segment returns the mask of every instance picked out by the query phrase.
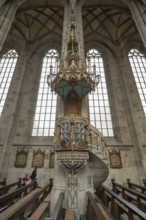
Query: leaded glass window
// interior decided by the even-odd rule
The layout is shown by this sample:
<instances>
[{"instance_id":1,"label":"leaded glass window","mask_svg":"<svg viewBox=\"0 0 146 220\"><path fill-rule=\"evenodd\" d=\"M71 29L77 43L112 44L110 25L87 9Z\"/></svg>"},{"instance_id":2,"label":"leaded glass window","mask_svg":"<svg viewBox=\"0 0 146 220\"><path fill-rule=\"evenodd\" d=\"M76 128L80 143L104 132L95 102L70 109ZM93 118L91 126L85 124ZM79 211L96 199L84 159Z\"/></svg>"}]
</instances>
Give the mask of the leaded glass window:
<instances>
[{"instance_id":1,"label":"leaded glass window","mask_svg":"<svg viewBox=\"0 0 146 220\"><path fill-rule=\"evenodd\" d=\"M36 109L35 114L33 128L32 132L32 136L54 136L55 123L56 115L56 107L57 95L53 92L51 90L50 86L48 86L47 81L47 75L49 74L50 70L55 70L56 66L56 59L58 63L58 59L59 55L57 51L53 49L50 49L45 55L43 60L42 69L41 75L39 88L38 97L36 105Z\"/></svg>"},{"instance_id":2,"label":"leaded glass window","mask_svg":"<svg viewBox=\"0 0 146 220\"><path fill-rule=\"evenodd\" d=\"M18 59L18 55L16 51L14 50L9 50L7 53L0 57L0 116L1 116L5 102L10 85L12 78L16 65L17 59Z\"/></svg>"},{"instance_id":3,"label":"leaded glass window","mask_svg":"<svg viewBox=\"0 0 146 220\"><path fill-rule=\"evenodd\" d=\"M103 60L100 52L94 49L91 49L87 54L87 65L90 61L90 67L100 75L100 81L98 85L95 90L96 91L92 91L89 95L89 111L90 123L95 127L105 136L113 136L113 129L109 101L106 83L105 73L104 71Z\"/></svg>"},{"instance_id":4,"label":"leaded glass window","mask_svg":"<svg viewBox=\"0 0 146 220\"><path fill-rule=\"evenodd\" d=\"M139 94L143 108L146 117L146 56L139 51L140 50L135 49L131 49L128 55L129 57L130 64L132 69L135 80Z\"/></svg>"}]
</instances>

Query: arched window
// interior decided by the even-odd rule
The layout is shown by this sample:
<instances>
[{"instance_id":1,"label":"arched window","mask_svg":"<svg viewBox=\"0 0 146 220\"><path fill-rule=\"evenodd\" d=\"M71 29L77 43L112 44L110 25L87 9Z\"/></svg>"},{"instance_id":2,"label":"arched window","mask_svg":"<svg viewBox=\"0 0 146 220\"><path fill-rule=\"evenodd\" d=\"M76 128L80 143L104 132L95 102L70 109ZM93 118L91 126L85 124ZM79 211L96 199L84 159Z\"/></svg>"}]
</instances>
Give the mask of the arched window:
<instances>
[{"instance_id":1,"label":"arched window","mask_svg":"<svg viewBox=\"0 0 146 220\"><path fill-rule=\"evenodd\" d=\"M53 93L47 83L47 76L52 69L56 68L56 59L58 60L59 55L57 51L53 49L50 49L45 55L43 61L41 76L37 102L36 104L36 108L34 121L32 133L32 136L53 136L54 134L55 125L56 111L56 105L57 95L55 95L54 91Z\"/></svg>"},{"instance_id":2,"label":"arched window","mask_svg":"<svg viewBox=\"0 0 146 220\"><path fill-rule=\"evenodd\" d=\"M113 128L112 124L110 108L107 90L106 81L104 70L103 62L102 57L100 52L94 49L91 49L87 54L87 65L89 61L90 63L90 67L100 75L100 81L95 91L92 91L90 95L89 93L89 109L90 123L95 127L105 136L113 136Z\"/></svg>"},{"instance_id":3,"label":"arched window","mask_svg":"<svg viewBox=\"0 0 146 220\"><path fill-rule=\"evenodd\" d=\"M139 94L143 108L146 117L146 56L136 49L131 49L128 55L131 66L135 80Z\"/></svg>"},{"instance_id":4,"label":"arched window","mask_svg":"<svg viewBox=\"0 0 146 220\"><path fill-rule=\"evenodd\" d=\"M9 50L7 53L0 57L0 117L2 113L2 112L5 102L6 98L10 85L12 78L16 65L17 59L18 59L18 55L16 51L14 50Z\"/></svg>"}]
</instances>

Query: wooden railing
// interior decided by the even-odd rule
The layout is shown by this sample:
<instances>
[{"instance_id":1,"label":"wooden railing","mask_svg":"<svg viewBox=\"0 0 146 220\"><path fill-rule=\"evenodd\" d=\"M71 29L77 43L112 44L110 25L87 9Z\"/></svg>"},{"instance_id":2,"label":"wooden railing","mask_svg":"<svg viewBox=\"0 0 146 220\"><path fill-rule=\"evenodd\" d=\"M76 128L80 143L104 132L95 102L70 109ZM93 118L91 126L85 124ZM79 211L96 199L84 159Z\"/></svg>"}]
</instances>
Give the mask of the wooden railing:
<instances>
[{"instance_id":1,"label":"wooden railing","mask_svg":"<svg viewBox=\"0 0 146 220\"><path fill-rule=\"evenodd\" d=\"M1 181L0 182L0 187L7 185L6 184L6 178L5 178Z\"/></svg>"},{"instance_id":2,"label":"wooden railing","mask_svg":"<svg viewBox=\"0 0 146 220\"><path fill-rule=\"evenodd\" d=\"M81 215L80 218L80 220L86 220L86 216L85 215Z\"/></svg>"},{"instance_id":3,"label":"wooden railing","mask_svg":"<svg viewBox=\"0 0 146 220\"><path fill-rule=\"evenodd\" d=\"M32 191L24 197L16 202L7 209L0 214L0 220L15 220L15 219L19 220L26 219L30 216L31 216L33 212L37 209L40 204L46 197L50 191L50 184L47 184L43 189L39 188L37 188ZM25 215L25 219L24 217Z\"/></svg>"},{"instance_id":4,"label":"wooden railing","mask_svg":"<svg viewBox=\"0 0 146 220\"><path fill-rule=\"evenodd\" d=\"M146 187L146 179L144 179L142 180L145 187Z\"/></svg>"},{"instance_id":5,"label":"wooden railing","mask_svg":"<svg viewBox=\"0 0 146 220\"><path fill-rule=\"evenodd\" d=\"M146 210L146 195L142 194L142 193L137 191L124 186L118 183L116 183L114 179L110 180L112 181L113 191L116 193L121 193L123 198L130 202L134 202L135 205L140 209L145 212Z\"/></svg>"},{"instance_id":6,"label":"wooden railing","mask_svg":"<svg viewBox=\"0 0 146 220\"><path fill-rule=\"evenodd\" d=\"M12 205L14 202L22 197L23 197L29 193L27 192L29 192L36 188L37 186L37 181L34 181L29 184L25 186L15 190L15 191L12 192L7 194L0 197L0 212L1 212L5 209Z\"/></svg>"},{"instance_id":7,"label":"wooden railing","mask_svg":"<svg viewBox=\"0 0 146 220\"><path fill-rule=\"evenodd\" d=\"M89 192L86 193L88 201L88 202L86 214L86 220L113 220L113 218L110 213L106 210L105 206L103 205L101 201L96 194L95 198L94 199L93 195Z\"/></svg>"},{"instance_id":8,"label":"wooden railing","mask_svg":"<svg viewBox=\"0 0 146 220\"><path fill-rule=\"evenodd\" d=\"M103 186L102 186L97 189L97 194L104 204L106 206L109 208L111 213L115 220L120 220L122 214L126 214L129 220L138 220L136 219L142 220L146 220L146 214L135 206L124 199L122 198L114 192L110 190L107 187Z\"/></svg>"},{"instance_id":9,"label":"wooden railing","mask_svg":"<svg viewBox=\"0 0 146 220\"><path fill-rule=\"evenodd\" d=\"M47 220L60 220L61 218L64 219L65 214L65 210L62 205L63 204L64 196L64 192L61 192L58 199L52 214L51 217L47 218L44 219Z\"/></svg>"},{"instance_id":10,"label":"wooden railing","mask_svg":"<svg viewBox=\"0 0 146 220\"><path fill-rule=\"evenodd\" d=\"M50 216L50 207L51 193L49 193L49 194L42 202L31 216L31 217L27 219L29 220L40 220Z\"/></svg>"},{"instance_id":11,"label":"wooden railing","mask_svg":"<svg viewBox=\"0 0 146 220\"><path fill-rule=\"evenodd\" d=\"M51 194L51 190L53 186L53 179L50 179L49 182L49 187L47 192L49 193L46 197L41 199L42 202L30 217L30 218L27 219L30 220L40 220L50 216L50 208Z\"/></svg>"},{"instance_id":12,"label":"wooden railing","mask_svg":"<svg viewBox=\"0 0 146 220\"><path fill-rule=\"evenodd\" d=\"M4 195L4 194L8 193L8 192L12 187L17 186L18 186L19 182L19 181L12 183L8 185L1 187L0 188L0 196Z\"/></svg>"},{"instance_id":13,"label":"wooden railing","mask_svg":"<svg viewBox=\"0 0 146 220\"><path fill-rule=\"evenodd\" d=\"M65 216L64 220L75 220L75 211L71 209L67 209L65 212Z\"/></svg>"},{"instance_id":14,"label":"wooden railing","mask_svg":"<svg viewBox=\"0 0 146 220\"><path fill-rule=\"evenodd\" d=\"M137 189L141 191L141 193L146 193L146 187L133 183L132 183L130 179L127 179L127 183L128 187L132 189L137 190Z\"/></svg>"}]
</instances>

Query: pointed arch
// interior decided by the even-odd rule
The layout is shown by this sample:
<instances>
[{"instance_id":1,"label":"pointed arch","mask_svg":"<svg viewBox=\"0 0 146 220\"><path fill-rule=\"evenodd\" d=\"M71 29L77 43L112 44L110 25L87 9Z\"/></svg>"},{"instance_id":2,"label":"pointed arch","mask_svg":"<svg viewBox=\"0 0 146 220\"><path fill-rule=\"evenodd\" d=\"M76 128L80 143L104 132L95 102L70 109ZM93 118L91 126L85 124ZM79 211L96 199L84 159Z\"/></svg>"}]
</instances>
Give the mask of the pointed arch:
<instances>
[{"instance_id":1,"label":"pointed arch","mask_svg":"<svg viewBox=\"0 0 146 220\"><path fill-rule=\"evenodd\" d=\"M43 59L43 61L41 75L39 88L37 101L36 104L35 114L32 132L32 136L54 136L55 122L56 117L56 113L57 95L53 92L52 92L50 87L48 86L47 81L47 76L49 73L51 69L52 72L56 66L56 58L58 63L58 59L59 55L58 52L54 49L50 49L45 55Z\"/></svg>"},{"instance_id":2,"label":"pointed arch","mask_svg":"<svg viewBox=\"0 0 146 220\"><path fill-rule=\"evenodd\" d=\"M15 70L18 57L17 51L13 49L9 49L5 54L0 57L0 116L1 116L5 102L8 92L12 79L14 71Z\"/></svg>"},{"instance_id":3,"label":"pointed arch","mask_svg":"<svg viewBox=\"0 0 146 220\"><path fill-rule=\"evenodd\" d=\"M113 131L113 127L112 123L110 106L109 101L105 75L103 61L102 56L100 52L94 49L90 49L87 54L87 63L90 62L90 67L93 68L93 71L97 70L96 71L100 76L101 77L100 82L95 90L91 92L88 97L89 99L89 116L91 125L95 126L104 136L114 136Z\"/></svg>"},{"instance_id":4,"label":"pointed arch","mask_svg":"<svg viewBox=\"0 0 146 220\"><path fill-rule=\"evenodd\" d=\"M146 58L145 54L141 53L138 49L134 49L134 48L130 50L128 54L129 60L132 70L133 74L136 84L137 88L140 98L143 108L143 110L146 117Z\"/></svg>"}]
</instances>

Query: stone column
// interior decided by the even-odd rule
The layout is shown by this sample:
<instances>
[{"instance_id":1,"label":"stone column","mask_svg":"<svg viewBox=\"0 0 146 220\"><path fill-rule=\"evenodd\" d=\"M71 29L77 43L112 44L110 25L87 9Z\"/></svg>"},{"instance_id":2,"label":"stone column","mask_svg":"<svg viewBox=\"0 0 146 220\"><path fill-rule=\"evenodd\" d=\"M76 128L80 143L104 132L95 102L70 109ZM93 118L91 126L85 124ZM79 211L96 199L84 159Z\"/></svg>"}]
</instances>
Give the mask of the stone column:
<instances>
[{"instance_id":1,"label":"stone column","mask_svg":"<svg viewBox=\"0 0 146 220\"><path fill-rule=\"evenodd\" d=\"M133 18L138 30L144 44L144 45L146 49L146 3L143 2L139 0L123 0L129 7L130 10Z\"/></svg>"},{"instance_id":2,"label":"stone column","mask_svg":"<svg viewBox=\"0 0 146 220\"><path fill-rule=\"evenodd\" d=\"M80 58L84 60L84 49L83 34L82 17L82 7L80 3L80 1L77 1L79 2L73 4L67 3L66 2L64 13L64 19L63 32L62 49L62 53L61 58L64 60L66 58L66 54L67 48L66 50L67 45L66 41L70 31L70 18L72 14L73 11L76 19L76 37L81 40L79 40L79 52Z\"/></svg>"},{"instance_id":3,"label":"stone column","mask_svg":"<svg viewBox=\"0 0 146 220\"><path fill-rule=\"evenodd\" d=\"M66 66L66 62L67 50L67 41L69 36L70 30L70 23L71 15L74 15L76 20L75 19L76 33L76 38L79 39L79 67L84 66L86 66L85 62L84 43L83 33L82 14L82 6L85 0L77 0L79 1L74 1L66 2L64 10L64 17L63 32L62 45L61 60L62 60L64 65ZM83 116L87 118L88 118L89 114L87 106L88 106L88 97L86 97L82 100L81 115ZM64 102L60 98L58 99L61 104ZM72 13L73 12L75 13Z\"/></svg>"},{"instance_id":4,"label":"stone column","mask_svg":"<svg viewBox=\"0 0 146 220\"><path fill-rule=\"evenodd\" d=\"M137 168L137 170L135 170L135 177L138 178L138 179L140 183L144 177L145 179L146 174L145 159L143 147L143 142L142 144L141 138L143 133L143 129L141 123L143 119L143 111L140 111L139 105L137 100L139 99L138 93L135 93L135 87L133 84L133 74L131 70L130 66L127 66L128 61L127 63L128 56L126 59L125 56L119 56L119 58L117 53L117 56L119 60L119 67L118 67L121 79L120 82L122 82L121 84L122 92L124 99L124 106L125 108L128 125L129 131L130 134L133 147L133 151L135 156L135 165Z\"/></svg>"},{"instance_id":5,"label":"stone column","mask_svg":"<svg viewBox=\"0 0 146 220\"><path fill-rule=\"evenodd\" d=\"M3 0L0 4L1 8L0 9L0 51L4 43L10 28L14 18L17 8L17 1L13 0L7 2Z\"/></svg>"},{"instance_id":6,"label":"stone column","mask_svg":"<svg viewBox=\"0 0 146 220\"><path fill-rule=\"evenodd\" d=\"M21 55L18 59L15 70L13 75L12 84L9 90L9 91L5 105L9 105L10 106L7 110L5 114L3 116L3 120L9 120L6 133L5 135L5 139L4 143L0 157L0 178L8 176L7 175L10 159L12 155L13 147L12 149L13 139L15 135L15 134L17 122L19 115L20 107L23 94L23 89L25 81L26 76L25 75L27 71L28 62L30 55L30 50L29 46L25 46L23 50L22 52L21 50Z\"/></svg>"}]
</instances>

